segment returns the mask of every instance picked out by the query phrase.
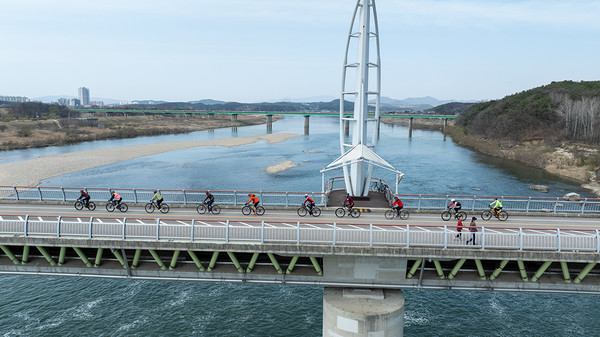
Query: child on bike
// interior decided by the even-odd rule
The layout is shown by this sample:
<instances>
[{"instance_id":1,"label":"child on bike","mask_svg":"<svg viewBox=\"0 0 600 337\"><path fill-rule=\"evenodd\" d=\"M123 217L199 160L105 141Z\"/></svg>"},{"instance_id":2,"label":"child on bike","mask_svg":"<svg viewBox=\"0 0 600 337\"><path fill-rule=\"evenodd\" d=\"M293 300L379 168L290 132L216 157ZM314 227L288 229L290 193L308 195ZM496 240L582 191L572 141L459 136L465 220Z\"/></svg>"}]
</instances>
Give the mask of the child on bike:
<instances>
[{"instance_id":1,"label":"child on bike","mask_svg":"<svg viewBox=\"0 0 600 337\"><path fill-rule=\"evenodd\" d=\"M246 202L246 206L247 205L251 202L253 203L253 206L254 214L257 214L257 207L260 201L259 200L254 194L248 194L248 195L250 198L248 202Z\"/></svg>"},{"instance_id":2,"label":"child on bike","mask_svg":"<svg viewBox=\"0 0 600 337\"><path fill-rule=\"evenodd\" d=\"M81 195L80 196L77 200L83 202L86 207L89 208L89 204L90 198L89 194L84 191L85 190L80 190Z\"/></svg>"},{"instance_id":3,"label":"child on bike","mask_svg":"<svg viewBox=\"0 0 600 337\"><path fill-rule=\"evenodd\" d=\"M154 195L150 201L151 202L156 199L156 203L157 207L160 211L161 208L161 204L163 203L163 198L161 194L156 190L154 190Z\"/></svg>"},{"instance_id":4,"label":"child on bike","mask_svg":"<svg viewBox=\"0 0 600 337\"><path fill-rule=\"evenodd\" d=\"M214 197L208 189L205 193L206 194L206 198L203 201L203 203L205 203L209 212L213 211L212 210L212 205L214 202Z\"/></svg>"},{"instance_id":5,"label":"child on bike","mask_svg":"<svg viewBox=\"0 0 600 337\"><path fill-rule=\"evenodd\" d=\"M400 211L403 207L403 204L401 200L396 196L394 198L394 202L392 203L392 207L396 212L397 216L400 216Z\"/></svg>"}]
</instances>

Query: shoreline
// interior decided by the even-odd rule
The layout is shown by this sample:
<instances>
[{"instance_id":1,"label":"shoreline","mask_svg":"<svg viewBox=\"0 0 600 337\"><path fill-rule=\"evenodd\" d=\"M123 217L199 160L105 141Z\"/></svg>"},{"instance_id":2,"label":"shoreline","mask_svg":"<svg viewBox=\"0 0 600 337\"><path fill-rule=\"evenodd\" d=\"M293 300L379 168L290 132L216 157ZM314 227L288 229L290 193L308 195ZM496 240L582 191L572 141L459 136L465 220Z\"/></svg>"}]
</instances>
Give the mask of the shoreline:
<instances>
[{"instance_id":1,"label":"shoreline","mask_svg":"<svg viewBox=\"0 0 600 337\"><path fill-rule=\"evenodd\" d=\"M210 146L237 147L265 140L268 143L278 143L301 135L282 132L249 137L230 138L202 141L193 141L173 142L116 147L67 153L63 154L45 156L23 161L0 164L0 186L37 186L44 180L65 174L133 159L179 150L197 147Z\"/></svg>"},{"instance_id":2,"label":"shoreline","mask_svg":"<svg viewBox=\"0 0 600 337\"><path fill-rule=\"evenodd\" d=\"M499 140L492 140L465 134L463 129L452 124L448 124L446 130L446 134L450 136L453 142L460 146L465 147L473 151L494 157L513 160L558 176L562 178L572 180L581 187L591 191L596 197L600 197L600 183L594 180L594 171L576 163L571 146L578 147L575 145L568 145L557 148L553 148L532 142L530 143L518 143ZM441 131L441 124L437 124L432 122L427 123L414 123L412 128L432 131ZM407 126L400 121L396 121L389 119L384 122L388 124Z\"/></svg>"}]
</instances>

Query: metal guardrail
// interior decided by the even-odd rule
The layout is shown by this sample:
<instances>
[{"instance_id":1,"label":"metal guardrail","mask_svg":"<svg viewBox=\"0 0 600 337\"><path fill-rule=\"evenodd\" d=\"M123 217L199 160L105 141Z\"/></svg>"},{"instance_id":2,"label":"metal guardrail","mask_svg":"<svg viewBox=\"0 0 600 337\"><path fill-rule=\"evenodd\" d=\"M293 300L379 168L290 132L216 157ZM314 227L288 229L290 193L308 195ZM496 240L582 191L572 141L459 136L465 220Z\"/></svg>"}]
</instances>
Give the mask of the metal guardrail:
<instances>
[{"instance_id":1,"label":"metal guardrail","mask_svg":"<svg viewBox=\"0 0 600 337\"><path fill-rule=\"evenodd\" d=\"M228 243L266 243L317 244L336 246L343 245L369 246L461 248L470 247L486 250L539 251L571 251L600 253L600 235L598 230L533 229L478 226L475 235L476 245L465 245L466 239L471 238L473 233L468 231L463 231L463 240L455 238L457 233L451 226L370 224L366 225L340 223L240 221L205 219L157 219L92 217L88 218L74 217L11 215L0 215L0 236L8 237L23 236L29 237L137 240L199 242L206 241Z\"/></svg>"},{"instance_id":2,"label":"metal guardrail","mask_svg":"<svg viewBox=\"0 0 600 337\"><path fill-rule=\"evenodd\" d=\"M509 212L512 211L530 213L538 212L559 213L600 214L600 198L573 198L551 197L535 197L501 196L451 195L398 194L393 194L389 185L385 180L377 178L373 178L369 190L385 193L387 200L391 202L394 196L398 196L402 201L406 209L425 210L441 210L446 208L450 203L450 199L455 199L461 202L462 210L469 212L489 210L488 206L496 196L502 202L503 208ZM343 177L335 177L329 179L326 186L327 193L335 189L343 188L344 184Z\"/></svg>"},{"instance_id":3,"label":"metal guardrail","mask_svg":"<svg viewBox=\"0 0 600 337\"><path fill-rule=\"evenodd\" d=\"M102 201L110 199L110 190L116 190L126 203L146 203L152 198L153 190L147 189L103 188L51 187L0 186L0 200L74 201L79 197L81 188L91 195L93 201ZM552 213L591 214L600 214L600 198L590 198L568 199L558 197L535 197L497 196L501 201L505 210L529 213L543 212ZM304 201L304 194L309 194L319 206L327 206L328 193L333 190L342 188L343 176L328 179L326 193L316 192L241 191L210 191L215 197L217 204L226 205L242 205L249 199L247 195L252 192L259 197L262 205L269 206L298 206ZM404 204L406 209L419 210L444 210L452 198L461 202L463 211L481 211L489 209L488 205L493 201L494 196L397 194ZM205 190L159 190L168 204L200 204L205 197ZM386 181L382 179L373 178L369 190L385 193L387 200L391 201L394 195Z\"/></svg>"}]
</instances>

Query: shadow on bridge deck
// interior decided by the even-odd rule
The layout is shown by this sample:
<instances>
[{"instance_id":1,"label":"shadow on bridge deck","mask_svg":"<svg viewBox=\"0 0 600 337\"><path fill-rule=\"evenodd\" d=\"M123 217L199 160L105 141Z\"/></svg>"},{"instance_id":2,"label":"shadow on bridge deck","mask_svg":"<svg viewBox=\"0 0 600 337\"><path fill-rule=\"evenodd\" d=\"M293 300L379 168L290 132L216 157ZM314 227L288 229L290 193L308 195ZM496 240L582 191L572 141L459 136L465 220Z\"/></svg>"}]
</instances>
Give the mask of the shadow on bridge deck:
<instances>
[{"instance_id":1,"label":"shadow on bridge deck","mask_svg":"<svg viewBox=\"0 0 600 337\"><path fill-rule=\"evenodd\" d=\"M386 199L384 193L378 192L370 191L368 197L353 197L354 203L355 203L354 208L389 208L390 204ZM330 207L335 207L342 206L345 199L346 190L332 190L329 194L327 205Z\"/></svg>"}]
</instances>

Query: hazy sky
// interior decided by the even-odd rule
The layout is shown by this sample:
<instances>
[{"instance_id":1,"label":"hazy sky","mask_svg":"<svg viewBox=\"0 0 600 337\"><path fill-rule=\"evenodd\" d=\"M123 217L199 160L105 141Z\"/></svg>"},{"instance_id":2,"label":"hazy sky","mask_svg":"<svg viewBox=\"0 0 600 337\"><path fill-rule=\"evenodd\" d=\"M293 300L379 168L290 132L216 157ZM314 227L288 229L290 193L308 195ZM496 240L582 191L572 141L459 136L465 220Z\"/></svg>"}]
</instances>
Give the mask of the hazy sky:
<instances>
[{"instance_id":1,"label":"hazy sky","mask_svg":"<svg viewBox=\"0 0 600 337\"><path fill-rule=\"evenodd\" d=\"M339 97L345 44L356 0L244 0L194 1L116 0L88 1L76 0L0 0L0 95L36 97L51 95L77 95L77 87L88 86L91 96L124 100L149 99L185 101L209 98L228 101L253 102L321 96ZM382 95L393 98L432 96L439 99L480 100L495 99L555 81L570 80L600 80L600 0L566 0L377 0L382 66Z\"/></svg>"}]
</instances>

